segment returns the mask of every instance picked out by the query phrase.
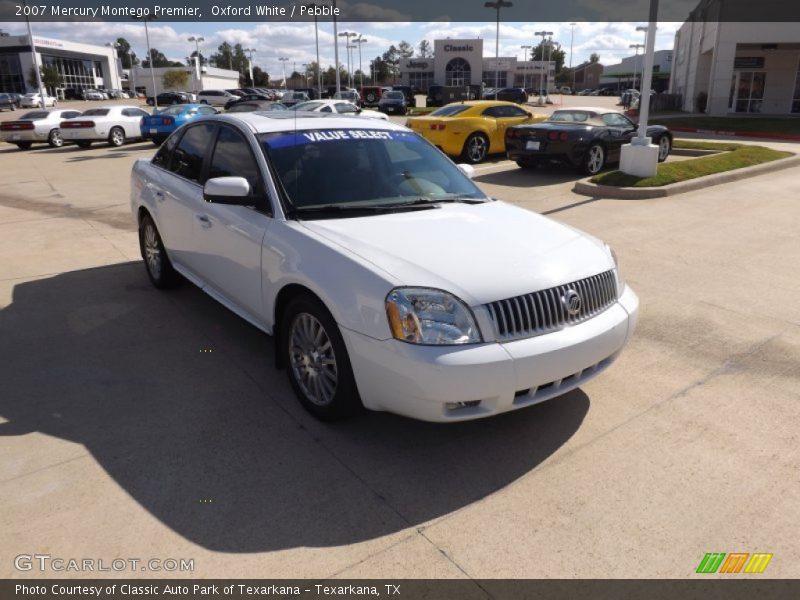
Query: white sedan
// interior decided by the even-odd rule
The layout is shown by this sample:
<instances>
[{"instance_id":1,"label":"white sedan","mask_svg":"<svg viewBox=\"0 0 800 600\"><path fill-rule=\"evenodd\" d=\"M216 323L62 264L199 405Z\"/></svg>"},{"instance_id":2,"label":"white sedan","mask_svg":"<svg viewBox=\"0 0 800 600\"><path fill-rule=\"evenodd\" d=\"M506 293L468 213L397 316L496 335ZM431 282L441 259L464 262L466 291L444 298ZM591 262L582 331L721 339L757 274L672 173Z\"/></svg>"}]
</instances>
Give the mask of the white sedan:
<instances>
[{"instance_id":1,"label":"white sedan","mask_svg":"<svg viewBox=\"0 0 800 600\"><path fill-rule=\"evenodd\" d=\"M22 96L20 100L20 107L25 108L33 108L42 107L42 96L38 93L29 93ZM48 95L45 95L44 107L50 106L55 107L57 104L57 99Z\"/></svg>"},{"instance_id":2,"label":"white sedan","mask_svg":"<svg viewBox=\"0 0 800 600\"><path fill-rule=\"evenodd\" d=\"M333 100L319 99L300 103L289 108L291 110L316 112L330 114L337 114L353 116L358 116L383 120L388 120L388 116L376 110L365 110L360 108L350 101L344 100Z\"/></svg>"},{"instance_id":3,"label":"white sedan","mask_svg":"<svg viewBox=\"0 0 800 600\"><path fill-rule=\"evenodd\" d=\"M94 141L107 141L110 145L118 147L131 140L141 139L140 122L142 118L151 114L139 108L131 106L107 106L89 109L82 113L80 118L67 120L61 123L61 134L65 141L73 141L82 148L88 148Z\"/></svg>"},{"instance_id":4,"label":"white sedan","mask_svg":"<svg viewBox=\"0 0 800 600\"><path fill-rule=\"evenodd\" d=\"M586 383L613 363L634 332L639 300L621 276L613 250L599 240L533 212L488 197L470 180L471 166L457 166L421 136L390 122L299 114L255 113L201 117L183 126L167 139L153 159L139 159L132 169L131 204L147 274L157 288L169 288L178 273L275 340L277 365L286 369L292 387L303 406L320 419L337 419L365 407L431 421L450 422L490 416L543 402Z\"/></svg>"},{"instance_id":5,"label":"white sedan","mask_svg":"<svg viewBox=\"0 0 800 600\"><path fill-rule=\"evenodd\" d=\"M17 121L7 121L0 124L0 138L9 143L16 144L19 148L24 150L30 148L33 143L47 143L52 147L60 147L64 144L60 129L60 124L63 120L75 118L80 115L80 111L72 109L58 109L54 110L37 110L26 113Z\"/></svg>"}]
</instances>

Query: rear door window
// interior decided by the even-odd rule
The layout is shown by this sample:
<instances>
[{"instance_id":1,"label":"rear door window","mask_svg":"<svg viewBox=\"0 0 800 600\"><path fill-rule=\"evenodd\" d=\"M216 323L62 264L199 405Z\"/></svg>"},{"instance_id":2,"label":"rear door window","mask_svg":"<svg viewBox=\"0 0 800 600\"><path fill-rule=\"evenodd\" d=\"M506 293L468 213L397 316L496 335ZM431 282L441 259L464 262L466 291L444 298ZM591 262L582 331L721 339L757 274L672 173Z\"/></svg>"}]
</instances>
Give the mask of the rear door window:
<instances>
[{"instance_id":1,"label":"rear door window","mask_svg":"<svg viewBox=\"0 0 800 600\"><path fill-rule=\"evenodd\" d=\"M212 124L200 124L191 128L186 131L172 154L169 170L179 176L199 184L204 183L203 176L203 167L206 154L212 142L215 128Z\"/></svg>"}]
</instances>

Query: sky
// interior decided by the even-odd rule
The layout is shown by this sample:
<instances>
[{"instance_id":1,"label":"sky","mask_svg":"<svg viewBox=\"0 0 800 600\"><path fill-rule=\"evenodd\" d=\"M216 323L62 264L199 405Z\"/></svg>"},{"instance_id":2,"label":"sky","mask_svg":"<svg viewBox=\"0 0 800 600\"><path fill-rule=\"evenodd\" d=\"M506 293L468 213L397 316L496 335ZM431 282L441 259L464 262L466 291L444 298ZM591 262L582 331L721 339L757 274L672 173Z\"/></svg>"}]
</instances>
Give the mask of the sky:
<instances>
[{"instance_id":1,"label":"sky","mask_svg":"<svg viewBox=\"0 0 800 600\"><path fill-rule=\"evenodd\" d=\"M293 22L230 23L192 22L188 23L154 23L149 26L151 46L163 52L168 58L182 62L194 49L194 42L188 42L187 37L200 36L205 38L200 51L206 56L213 54L222 42L240 43L246 48L254 48L253 63L269 73L271 78L281 79L283 67L277 58L287 56L287 75L294 66L302 73L302 64L316 61L314 24ZM384 53L390 45L405 40L417 48L420 41L448 38L484 38L484 56L494 56L496 27L495 22L477 23L442 23L363 22L338 24L338 32L350 31L362 34L368 41L361 46L363 71L369 72L369 60ZM625 22L597 23L579 22L575 24L572 65L576 65L588 59L593 52L599 54L601 63L609 66L634 53L628 45L644 42L644 32L636 32L636 27L647 23ZM34 23L34 35L102 45L121 37L126 38L139 58L146 57L145 31L142 24L130 22L95 22L73 23ZM559 42L566 51L566 65L570 64L569 52L571 33L570 23L526 23L513 22L500 24L500 56L524 56L520 46L539 42L534 33L541 30L552 31L554 42ZM332 23L319 21L320 61L325 69L334 63L334 40ZM655 49L672 49L675 32L682 23L659 23ZM25 26L18 23L0 23L0 29L12 35L26 34ZM346 66L344 38L340 38L340 62ZM354 67L358 69L358 52L354 51Z\"/></svg>"}]
</instances>

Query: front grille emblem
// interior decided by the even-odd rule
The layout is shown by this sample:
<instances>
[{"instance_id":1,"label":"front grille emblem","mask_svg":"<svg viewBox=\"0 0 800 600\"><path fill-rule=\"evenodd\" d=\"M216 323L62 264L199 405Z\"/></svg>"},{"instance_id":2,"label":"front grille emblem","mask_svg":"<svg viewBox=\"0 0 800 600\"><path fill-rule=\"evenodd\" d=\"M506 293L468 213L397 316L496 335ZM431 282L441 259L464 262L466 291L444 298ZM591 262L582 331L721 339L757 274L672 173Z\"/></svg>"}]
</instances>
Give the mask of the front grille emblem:
<instances>
[{"instance_id":1,"label":"front grille emblem","mask_svg":"<svg viewBox=\"0 0 800 600\"><path fill-rule=\"evenodd\" d=\"M578 314L582 307L582 300L580 295L573 289L568 289L562 298L562 300L567 312L570 316L574 316Z\"/></svg>"}]
</instances>

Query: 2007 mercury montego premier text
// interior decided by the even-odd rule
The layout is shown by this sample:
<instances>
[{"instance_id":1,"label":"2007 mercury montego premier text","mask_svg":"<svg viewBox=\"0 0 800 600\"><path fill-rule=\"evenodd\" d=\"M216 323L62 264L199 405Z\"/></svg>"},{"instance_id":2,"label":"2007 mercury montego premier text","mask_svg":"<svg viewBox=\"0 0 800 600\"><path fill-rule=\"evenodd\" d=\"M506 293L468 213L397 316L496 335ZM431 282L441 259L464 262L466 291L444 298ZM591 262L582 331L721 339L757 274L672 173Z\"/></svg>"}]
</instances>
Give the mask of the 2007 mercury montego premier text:
<instances>
[{"instance_id":1,"label":"2007 mercury montego premier text","mask_svg":"<svg viewBox=\"0 0 800 600\"><path fill-rule=\"evenodd\" d=\"M489 416L542 402L581 385L610 366L630 338L637 318L638 298L622 278L613 250L596 238L534 213L488 197L470 180L471 166L456 165L418 134L391 122L346 117L257 112L200 117L171 134L152 160L137 160L132 172L131 207L139 228L141 250L149 277L157 288L169 288L180 274L246 320L274 337L278 367L285 368L299 402L320 419L340 418L365 407L431 421L456 421Z\"/></svg>"}]
</instances>

